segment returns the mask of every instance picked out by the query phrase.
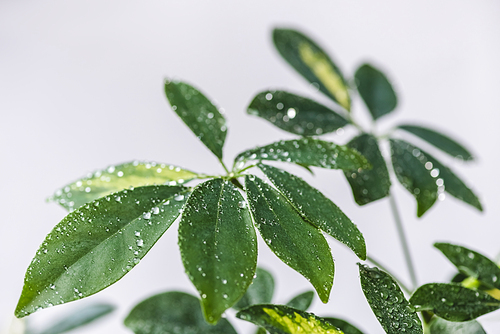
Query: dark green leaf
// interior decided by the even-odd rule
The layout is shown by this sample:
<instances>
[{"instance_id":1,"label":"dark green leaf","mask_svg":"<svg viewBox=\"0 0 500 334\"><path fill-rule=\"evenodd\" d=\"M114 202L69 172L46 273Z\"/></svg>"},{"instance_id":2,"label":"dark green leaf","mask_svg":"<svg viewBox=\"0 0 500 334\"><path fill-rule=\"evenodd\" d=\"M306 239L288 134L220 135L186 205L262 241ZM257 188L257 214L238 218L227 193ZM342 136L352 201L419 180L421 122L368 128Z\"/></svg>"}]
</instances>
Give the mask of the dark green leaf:
<instances>
[{"instance_id":1,"label":"dark green leaf","mask_svg":"<svg viewBox=\"0 0 500 334\"><path fill-rule=\"evenodd\" d=\"M473 277L492 288L500 289L500 268L492 261L483 255L464 247L447 243L435 243L434 246L440 250L457 268L461 272L468 276Z\"/></svg>"},{"instance_id":2,"label":"dark green leaf","mask_svg":"<svg viewBox=\"0 0 500 334\"><path fill-rule=\"evenodd\" d=\"M321 91L348 111L350 110L350 99L347 85L340 71L327 54L314 42L308 37L297 31L289 29L274 29L273 34L273 40L275 46L283 58L298 72Z\"/></svg>"},{"instance_id":3,"label":"dark green leaf","mask_svg":"<svg viewBox=\"0 0 500 334\"><path fill-rule=\"evenodd\" d=\"M486 334L486 333L480 324L475 320L470 321L466 322L452 322L436 317L432 321L430 325L430 330L429 334Z\"/></svg>"},{"instance_id":4,"label":"dark green leaf","mask_svg":"<svg viewBox=\"0 0 500 334\"><path fill-rule=\"evenodd\" d=\"M267 271L261 268L257 268L256 273L251 284L248 288L245 294L233 307L234 309L239 310L243 309L249 306L256 304L265 304L271 302L274 291L274 280L272 275Z\"/></svg>"},{"instance_id":5,"label":"dark green leaf","mask_svg":"<svg viewBox=\"0 0 500 334\"><path fill-rule=\"evenodd\" d=\"M468 161L473 160L472 154L460 144L448 137L440 133L425 127L420 126L408 125L401 125L397 127L415 135L454 157L464 159L462 160Z\"/></svg>"},{"instance_id":6,"label":"dark green leaf","mask_svg":"<svg viewBox=\"0 0 500 334\"><path fill-rule=\"evenodd\" d=\"M399 286L391 276L375 267L370 269L367 265L358 264L360 272L361 285L366 298L379 322L388 334L405 332L406 333L423 333L421 321L415 311L405 297Z\"/></svg>"},{"instance_id":7,"label":"dark green leaf","mask_svg":"<svg viewBox=\"0 0 500 334\"><path fill-rule=\"evenodd\" d=\"M393 167L396 175L401 184L417 199L417 216L420 217L434 204L438 196L438 188L436 177L431 175L431 171L426 167L427 157L417 148L401 140L391 140L392 160Z\"/></svg>"},{"instance_id":8,"label":"dark green leaf","mask_svg":"<svg viewBox=\"0 0 500 334\"><path fill-rule=\"evenodd\" d=\"M258 166L278 189L291 203L300 214L308 221L341 242L345 244L356 253L356 255L362 259L366 259L366 248L363 236L356 226L335 204L316 189L312 187L300 178L280 169L268 165L258 164Z\"/></svg>"},{"instance_id":9,"label":"dark green leaf","mask_svg":"<svg viewBox=\"0 0 500 334\"><path fill-rule=\"evenodd\" d=\"M156 334L165 333L188 334L235 334L237 333L232 326L226 319L222 319L215 325L208 324L204 319L200 306L199 300L195 296L180 292L172 291L153 296L136 305L124 321L124 324L136 334Z\"/></svg>"},{"instance_id":10,"label":"dark green leaf","mask_svg":"<svg viewBox=\"0 0 500 334\"><path fill-rule=\"evenodd\" d=\"M440 317L450 321L465 321L472 320L484 314L497 310L500 306L500 302L483 291L469 289L453 283L429 283L418 288L410 298L410 303L419 311L431 311Z\"/></svg>"},{"instance_id":11,"label":"dark green leaf","mask_svg":"<svg viewBox=\"0 0 500 334\"><path fill-rule=\"evenodd\" d=\"M305 292L300 294L291 299L287 304L286 302L286 306L303 311L306 311L310 306L313 300L314 296L314 291L307 291Z\"/></svg>"},{"instance_id":12,"label":"dark green leaf","mask_svg":"<svg viewBox=\"0 0 500 334\"><path fill-rule=\"evenodd\" d=\"M245 200L231 182L220 179L212 179L197 186L187 201L179 227L179 245L184 266L188 275L200 294L202 309L207 321L211 323L217 322L225 310L237 302L243 295L252 281L256 269L257 255L257 245L256 236L249 210Z\"/></svg>"},{"instance_id":13,"label":"dark green leaf","mask_svg":"<svg viewBox=\"0 0 500 334\"><path fill-rule=\"evenodd\" d=\"M70 211L74 210L87 203L115 192L133 187L137 187L146 185L163 184L175 185L184 183L195 178L197 174L173 165L169 165L153 162L146 162L134 161L131 162L110 166L104 169L96 171L72 183L68 184L57 191L48 201L54 201Z\"/></svg>"},{"instance_id":14,"label":"dark green leaf","mask_svg":"<svg viewBox=\"0 0 500 334\"><path fill-rule=\"evenodd\" d=\"M376 138L369 134L363 134L349 141L347 146L360 152L371 164L373 168L368 170L361 170L355 169L351 171L344 171L345 175L352 189L355 200L358 205L364 205L385 197L389 195L391 183L386 163L380 151Z\"/></svg>"},{"instance_id":15,"label":"dark green leaf","mask_svg":"<svg viewBox=\"0 0 500 334\"><path fill-rule=\"evenodd\" d=\"M114 311L115 307L109 304L93 304L80 309L65 317L59 321L48 328L42 331L29 331L29 333L34 334L61 334L88 324Z\"/></svg>"},{"instance_id":16,"label":"dark green leaf","mask_svg":"<svg viewBox=\"0 0 500 334\"><path fill-rule=\"evenodd\" d=\"M358 91L368 108L374 120L376 120L382 116L389 113L394 110L397 104L397 97L391 84L383 73L369 64L364 64L358 68L355 74L355 78Z\"/></svg>"},{"instance_id":17,"label":"dark green leaf","mask_svg":"<svg viewBox=\"0 0 500 334\"><path fill-rule=\"evenodd\" d=\"M295 140L280 141L261 147L254 148L241 153L236 157L235 161L237 162L261 160L278 161L288 162L298 164L318 167L330 169L342 169L346 170L359 169L367 169L372 167L367 160L358 152L345 146L333 144L334 143L308 138L303 138Z\"/></svg>"},{"instance_id":18,"label":"dark green leaf","mask_svg":"<svg viewBox=\"0 0 500 334\"><path fill-rule=\"evenodd\" d=\"M347 120L332 110L312 100L283 91L266 91L258 94L252 101L247 110L249 114L255 115L263 118L270 122L279 128L292 133L304 136L312 136L332 132L348 124Z\"/></svg>"},{"instance_id":19,"label":"dark green leaf","mask_svg":"<svg viewBox=\"0 0 500 334\"><path fill-rule=\"evenodd\" d=\"M245 185L250 206L256 225L266 243L277 256L286 264L307 278L315 288L320 298L325 304L328 300L333 283L334 265L330 249L324 237L318 229L303 220L299 214L280 193L257 177L247 175L245 179Z\"/></svg>"},{"instance_id":20,"label":"dark green leaf","mask_svg":"<svg viewBox=\"0 0 500 334\"><path fill-rule=\"evenodd\" d=\"M116 282L135 266L176 219L185 202L185 198L190 190L181 186L145 186L119 192L91 202L68 214L47 236L27 270L23 290L15 312L16 316L23 317L41 309L86 297L95 293Z\"/></svg>"},{"instance_id":21,"label":"dark green leaf","mask_svg":"<svg viewBox=\"0 0 500 334\"><path fill-rule=\"evenodd\" d=\"M266 329L265 329L261 327L259 327L256 332L255 334L265 334L267 333Z\"/></svg>"},{"instance_id":22,"label":"dark green leaf","mask_svg":"<svg viewBox=\"0 0 500 334\"><path fill-rule=\"evenodd\" d=\"M343 334L342 332L322 318L318 317L313 314L298 310L282 305L272 305L267 304L263 305L254 305L237 313L236 316L240 319L251 322L259 326L263 327L272 334L301 334L305 333L318 334Z\"/></svg>"},{"instance_id":23,"label":"dark green leaf","mask_svg":"<svg viewBox=\"0 0 500 334\"><path fill-rule=\"evenodd\" d=\"M357 328L346 321L338 318L327 317L323 319L325 320L339 329L345 334L363 334L363 332Z\"/></svg>"},{"instance_id":24,"label":"dark green leaf","mask_svg":"<svg viewBox=\"0 0 500 334\"><path fill-rule=\"evenodd\" d=\"M227 132L226 120L217 107L212 104L202 93L195 88L183 82L171 81L165 81L165 92L168 100L172 108L193 132L219 159L222 159L223 153L222 151Z\"/></svg>"}]
</instances>

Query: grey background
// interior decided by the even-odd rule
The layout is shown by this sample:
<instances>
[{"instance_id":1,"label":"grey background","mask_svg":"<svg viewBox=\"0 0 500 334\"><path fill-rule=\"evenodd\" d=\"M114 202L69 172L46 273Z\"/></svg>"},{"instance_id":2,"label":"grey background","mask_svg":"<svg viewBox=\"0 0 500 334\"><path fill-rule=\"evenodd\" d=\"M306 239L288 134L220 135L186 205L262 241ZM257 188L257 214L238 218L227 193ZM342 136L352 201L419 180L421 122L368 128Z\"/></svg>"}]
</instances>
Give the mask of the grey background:
<instances>
[{"instance_id":1,"label":"grey background","mask_svg":"<svg viewBox=\"0 0 500 334\"><path fill-rule=\"evenodd\" d=\"M348 78L362 62L369 61L385 69L400 94L400 103L396 113L381 120L381 132L402 121L428 124L462 140L478 157L475 163L466 164L438 155L480 194L486 211L482 214L450 197L434 206L422 219L415 218L415 200L397 183L393 187L407 229L420 283L448 280L454 269L431 245L436 241L450 241L471 247L493 257L499 252L498 157L498 115L500 103L500 3L496 1L429 0L406 2L393 0L375 1L245 1L158 0L144 1L30 1L0 0L0 175L1 181L0 204L1 219L0 252L0 328L8 325L21 290L25 270L43 238L66 213L62 208L44 201L54 190L93 170L120 162L143 159L175 164L198 172L221 173L218 162L169 108L161 87L165 77L175 77L193 83L225 109L230 128L224 152L226 162L245 148L294 137L244 112L254 93L267 88L283 88L329 103L321 94L316 92L280 58L271 45L270 32L274 26L295 27L311 35L331 54ZM108 301L121 306L113 317L78 333L127 333L121 322L133 305L154 293L177 289L195 292L181 265L174 225L135 270L106 290L83 301L45 310L30 318L38 326L92 301ZM316 177L303 176L338 204L356 222L366 238L368 251L408 282L408 278L387 199L359 208L354 202L341 172L317 170ZM336 262L336 275L330 303L324 305L316 298L312 310L319 315L335 315L348 319L368 333L383 333L360 290L355 256L339 243L329 240ZM295 294L311 288L305 279L284 265L261 242L259 264L275 273L277 284L275 302L285 302ZM489 333L498 332L500 316L498 312L480 318ZM369 124L364 107L357 99L352 111L365 125ZM348 130L343 136L329 135L325 139L344 144L352 133ZM233 324L250 334L250 328L239 321Z\"/></svg>"}]
</instances>

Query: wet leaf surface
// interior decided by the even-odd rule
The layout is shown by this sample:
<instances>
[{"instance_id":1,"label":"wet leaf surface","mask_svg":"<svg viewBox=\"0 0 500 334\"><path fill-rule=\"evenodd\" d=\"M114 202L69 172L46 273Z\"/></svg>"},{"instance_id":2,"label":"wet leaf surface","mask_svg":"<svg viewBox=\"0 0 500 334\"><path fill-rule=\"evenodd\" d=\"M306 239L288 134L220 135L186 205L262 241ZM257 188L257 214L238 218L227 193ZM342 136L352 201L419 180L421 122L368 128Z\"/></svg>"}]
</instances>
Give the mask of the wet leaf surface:
<instances>
[{"instance_id":1,"label":"wet leaf surface","mask_svg":"<svg viewBox=\"0 0 500 334\"><path fill-rule=\"evenodd\" d=\"M181 292L172 291L159 294L151 297L143 301L134 307L125 320L123 324L136 334L162 334L166 333L185 334L235 334L237 333L232 326L226 319L222 319L215 325L211 325L206 322L201 311L199 299L191 295Z\"/></svg>"},{"instance_id":2,"label":"wet leaf surface","mask_svg":"<svg viewBox=\"0 0 500 334\"><path fill-rule=\"evenodd\" d=\"M251 305L258 304L266 304L271 302L274 291L274 280L272 275L267 271L261 268L257 268L255 275L251 284L248 288L244 295L233 307L234 309L239 310L243 309Z\"/></svg>"},{"instance_id":3,"label":"wet leaf surface","mask_svg":"<svg viewBox=\"0 0 500 334\"><path fill-rule=\"evenodd\" d=\"M15 312L16 316L23 317L41 309L86 297L95 293L116 282L133 268L139 262L179 215L190 189L180 186L163 186L140 186L132 190L125 190L91 202L68 214L47 236L27 270L22 294Z\"/></svg>"},{"instance_id":4,"label":"wet leaf surface","mask_svg":"<svg viewBox=\"0 0 500 334\"><path fill-rule=\"evenodd\" d=\"M251 102L247 110L249 114L258 116L270 122L279 128L298 135L307 136L319 135L332 132L348 124L347 120L332 110L310 99L296 95L283 91L265 91L258 94Z\"/></svg>"},{"instance_id":5,"label":"wet leaf surface","mask_svg":"<svg viewBox=\"0 0 500 334\"><path fill-rule=\"evenodd\" d=\"M322 318L339 329L345 334L364 334L359 329L348 322L342 319L330 317L324 317L326 318Z\"/></svg>"},{"instance_id":6,"label":"wet leaf surface","mask_svg":"<svg viewBox=\"0 0 500 334\"><path fill-rule=\"evenodd\" d=\"M469 289L457 284L439 283L429 283L418 288L410 298L410 303L414 306L417 311L431 311L440 317L450 321L465 321L472 320L487 313L497 310L500 306L500 302L483 291Z\"/></svg>"},{"instance_id":7,"label":"wet leaf surface","mask_svg":"<svg viewBox=\"0 0 500 334\"><path fill-rule=\"evenodd\" d=\"M408 333L422 334L423 331L421 322L417 314L405 297L397 283L391 276L375 267L371 268L365 265L359 264L361 286L368 302L379 322L388 334L395 334L403 332Z\"/></svg>"},{"instance_id":8,"label":"wet leaf surface","mask_svg":"<svg viewBox=\"0 0 500 334\"><path fill-rule=\"evenodd\" d=\"M366 257L366 249L364 237L353 222L329 199L316 189L312 187L300 178L280 169L264 164L258 164L258 166L270 180L291 203L295 208L306 220L346 245L355 252L357 256L364 260Z\"/></svg>"},{"instance_id":9,"label":"wet leaf surface","mask_svg":"<svg viewBox=\"0 0 500 334\"><path fill-rule=\"evenodd\" d=\"M227 132L226 120L217 107L206 97L198 90L187 83L175 81L165 81L165 90L166 96L172 108L183 121L202 142L221 160L224 153L222 151Z\"/></svg>"},{"instance_id":10,"label":"wet leaf surface","mask_svg":"<svg viewBox=\"0 0 500 334\"><path fill-rule=\"evenodd\" d=\"M436 317L432 321L430 325L430 330L429 334L486 334L486 333L480 324L475 320L464 322L452 322Z\"/></svg>"},{"instance_id":11,"label":"wet leaf surface","mask_svg":"<svg viewBox=\"0 0 500 334\"><path fill-rule=\"evenodd\" d=\"M313 300L315 295L314 291L307 291L305 292L300 294L291 299L290 301L286 303L286 306L303 311L306 311L310 306Z\"/></svg>"},{"instance_id":12,"label":"wet leaf surface","mask_svg":"<svg viewBox=\"0 0 500 334\"><path fill-rule=\"evenodd\" d=\"M252 214L256 225L265 242L282 261L308 279L316 290L320 298L325 304L328 300L333 283L334 269L333 260L329 246L324 237L318 229L303 220L299 214L283 196L277 191L257 177L247 175L245 179L245 185Z\"/></svg>"},{"instance_id":13,"label":"wet leaf surface","mask_svg":"<svg viewBox=\"0 0 500 334\"><path fill-rule=\"evenodd\" d=\"M211 323L217 322L224 311L235 304L243 295L252 281L256 269L257 257L257 245L256 236L247 203L237 189L228 181L220 179L212 179L197 186L193 191L186 204L179 226L179 245L184 266L189 277L199 292L203 312L207 321Z\"/></svg>"}]
</instances>

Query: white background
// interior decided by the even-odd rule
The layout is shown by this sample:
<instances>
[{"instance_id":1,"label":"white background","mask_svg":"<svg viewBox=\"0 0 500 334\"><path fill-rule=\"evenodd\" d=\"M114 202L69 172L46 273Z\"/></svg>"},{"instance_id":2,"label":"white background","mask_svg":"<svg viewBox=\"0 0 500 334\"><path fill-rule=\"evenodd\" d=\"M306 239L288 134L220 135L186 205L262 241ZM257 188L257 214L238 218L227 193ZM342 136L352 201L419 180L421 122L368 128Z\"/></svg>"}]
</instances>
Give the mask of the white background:
<instances>
[{"instance_id":1,"label":"white background","mask_svg":"<svg viewBox=\"0 0 500 334\"><path fill-rule=\"evenodd\" d=\"M225 108L229 126L224 155L228 165L239 151L278 140L294 137L244 112L254 94L266 88L283 88L329 103L321 94L316 92L278 56L270 41L272 27L295 27L309 34L330 53L348 78L363 61L370 61L386 71L399 92L400 102L396 113L381 120L381 131L401 122L427 124L461 140L477 155L477 161L466 165L437 154L479 193L485 208L484 214L450 197L434 206L422 219L415 218L415 199L397 183L393 189L402 213L421 283L448 280L455 270L432 245L436 240L463 244L494 258L500 250L498 193L500 85L500 4L497 0L347 1L245 1L102 0L46 1L0 0L0 217L0 327L7 327L22 287L24 273L43 238L66 213L62 208L44 201L56 189L95 169L135 159L155 160L209 173L222 173L217 161L169 108L163 93L163 79L170 76L191 82ZM121 320L137 302L155 293L177 289L195 292L183 270L176 241L176 223L137 267L115 285L86 300L45 310L31 317L35 324L43 323L92 301L108 301L120 306L115 315L78 333L128 333ZM337 203L358 225L365 236L369 252L408 282L407 274L387 199L360 208L355 204L342 172L317 170L315 178L305 175L306 179ZM337 241L330 242L336 262L336 275L330 303L323 305L316 298L312 310L319 315L335 315L349 320L368 333L383 333L361 292L355 256ZM285 302L295 294L311 288L303 277L286 267L261 242L259 264L276 274L276 302ZM500 312L480 318L488 333L497 333L500 326ZM353 113L368 124L363 104L355 100ZM352 134L348 130L343 136L329 135L325 139L344 144ZM250 334L250 327L234 321L235 325Z\"/></svg>"}]
</instances>

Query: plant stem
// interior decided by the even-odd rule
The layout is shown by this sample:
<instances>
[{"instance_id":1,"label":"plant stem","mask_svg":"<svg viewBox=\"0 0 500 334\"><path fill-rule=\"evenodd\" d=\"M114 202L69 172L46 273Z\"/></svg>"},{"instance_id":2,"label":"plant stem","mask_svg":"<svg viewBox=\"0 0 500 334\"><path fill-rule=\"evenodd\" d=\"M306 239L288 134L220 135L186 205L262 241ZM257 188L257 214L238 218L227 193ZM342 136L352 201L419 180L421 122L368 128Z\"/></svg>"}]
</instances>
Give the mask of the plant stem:
<instances>
[{"instance_id":1,"label":"plant stem","mask_svg":"<svg viewBox=\"0 0 500 334\"><path fill-rule=\"evenodd\" d=\"M219 158L219 161L223 167L226 173L228 174L230 173L228 169L224 163L222 159Z\"/></svg>"},{"instance_id":2,"label":"plant stem","mask_svg":"<svg viewBox=\"0 0 500 334\"><path fill-rule=\"evenodd\" d=\"M409 295L413 294L412 293L412 290L407 287L401 280L392 273L383 265L372 257L367 255L367 261L371 262L374 265L391 275L398 283L401 288Z\"/></svg>"},{"instance_id":3,"label":"plant stem","mask_svg":"<svg viewBox=\"0 0 500 334\"><path fill-rule=\"evenodd\" d=\"M395 200L391 193L389 194L389 198L392 211L396 225L398 234L401 244L408 269L410 277L412 284L412 290L417 287L417 280L415 271L407 240L403 226L400 214Z\"/></svg>"}]
</instances>

